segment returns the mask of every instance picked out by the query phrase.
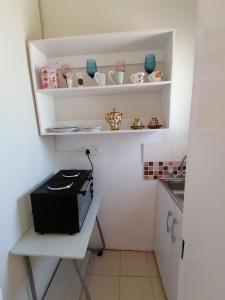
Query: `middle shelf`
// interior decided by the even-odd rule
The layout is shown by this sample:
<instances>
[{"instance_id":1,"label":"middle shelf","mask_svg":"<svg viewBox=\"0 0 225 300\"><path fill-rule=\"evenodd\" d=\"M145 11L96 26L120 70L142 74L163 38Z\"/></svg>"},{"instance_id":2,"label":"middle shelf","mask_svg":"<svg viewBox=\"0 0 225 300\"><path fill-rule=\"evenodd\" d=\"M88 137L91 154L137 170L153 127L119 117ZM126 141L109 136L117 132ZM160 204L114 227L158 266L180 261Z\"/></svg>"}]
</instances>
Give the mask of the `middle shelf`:
<instances>
[{"instance_id":1,"label":"middle shelf","mask_svg":"<svg viewBox=\"0 0 225 300\"><path fill-rule=\"evenodd\" d=\"M122 113L122 120L120 128L124 133L133 132L145 132L143 131L133 131L130 127L133 123L135 118L140 118L146 127L152 117L158 117L163 128L169 128L169 117L170 97L171 81L164 81L155 83L130 84L107 86L96 86L77 88L44 89L36 91L37 111L40 122L40 133L44 135L49 135L49 129L60 126L75 126L81 128L101 126L103 129L103 133L108 133L109 124L105 120L105 114L112 111L114 107L118 112ZM75 134L83 134L85 133L77 132Z\"/></svg>"},{"instance_id":2,"label":"middle shelf","mask_svg":"<svg viewBox=\"0 0 225 300\"><path fill-rule=\"evenodd\" d=\"M117 85L95 86L90 86L78 88L78 87L72 88L68 88L46 89L38 89L37 92L46 95L56 98L70 97L83 96L99 96L104 95L127 94L133 94L153 92L159 92L163 90L171 85L171 81L162 81L160 82L149 82L141 84L127 84Z\"/></svg>"},{"instance_id":3,"label":"middle shelf","mask_svg":"<svg viewBox=\"0 0 225 300\"><path fill-rule=\"evenodd\" d=\"M68 135L88 135L111 134L115 134L134 133L155 133L164 131L168 130L168 128L152 129L144 128L146 129L135 129L137 130L129 129L123 129L115 131L109 130L102 130L97 132L83 131L65 132L55 132L47 131L42 135L47 135L51 136L51 135L55 136Z\"/></svg>"}]
</instances>

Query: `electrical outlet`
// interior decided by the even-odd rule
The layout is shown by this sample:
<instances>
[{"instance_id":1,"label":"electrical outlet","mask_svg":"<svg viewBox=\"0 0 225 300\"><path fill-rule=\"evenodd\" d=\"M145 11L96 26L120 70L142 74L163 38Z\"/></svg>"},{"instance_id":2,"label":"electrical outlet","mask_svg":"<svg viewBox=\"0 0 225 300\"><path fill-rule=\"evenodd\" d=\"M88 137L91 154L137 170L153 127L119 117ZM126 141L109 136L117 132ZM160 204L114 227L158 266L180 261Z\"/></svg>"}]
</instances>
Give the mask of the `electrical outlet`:
<instances>
[{"instance_id":1,"label":"electrical outlet","mask_svg":"<svg viewBox=\"0 0 225 300\"><path fill-rule=\"evenodd\" d=\"M84 151L85 153L88 148L90 152L90 155L98 155L99 153L99 149L97 145L93 145L89 146L84 146Z\"/></svg>"}]
</instances>

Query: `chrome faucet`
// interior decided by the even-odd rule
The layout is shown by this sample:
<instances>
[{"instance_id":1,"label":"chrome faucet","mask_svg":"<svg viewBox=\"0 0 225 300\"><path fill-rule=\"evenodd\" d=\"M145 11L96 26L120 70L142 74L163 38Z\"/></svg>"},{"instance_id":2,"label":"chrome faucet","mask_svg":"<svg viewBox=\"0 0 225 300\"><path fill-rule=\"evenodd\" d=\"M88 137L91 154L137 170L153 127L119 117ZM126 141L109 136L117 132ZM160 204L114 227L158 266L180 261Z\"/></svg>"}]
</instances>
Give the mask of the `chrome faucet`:
<instances>
[{"instance_id":1,"label":"chrome faucet","mask_svg":"<svg viewBox=\"0 0 225 300\"><path fill-rule=\"evenodd\" d=\"M180 170L178 170L177 174L174 174L173 170L172 168L168 170L168 176L171 178L181 178L185 177L186 172L187 171L183 170L184 164L187 158L187 155L185 155L181 161L179 168L180 166Z\"/></svg>"},{"instance_id":2,"label":"chrome faucet","mask_svg":"<svg viewBox=\"0 0 225 300\"><path fill-rule=\"evenodd\" d=\"M184 164L187 158L187 155L185 155L182 160L180 164L180 169L178 173L179 178L180 177L184 177L186 173L186 172L187 171L183 170Z\"/></svg>"}]
</instances>

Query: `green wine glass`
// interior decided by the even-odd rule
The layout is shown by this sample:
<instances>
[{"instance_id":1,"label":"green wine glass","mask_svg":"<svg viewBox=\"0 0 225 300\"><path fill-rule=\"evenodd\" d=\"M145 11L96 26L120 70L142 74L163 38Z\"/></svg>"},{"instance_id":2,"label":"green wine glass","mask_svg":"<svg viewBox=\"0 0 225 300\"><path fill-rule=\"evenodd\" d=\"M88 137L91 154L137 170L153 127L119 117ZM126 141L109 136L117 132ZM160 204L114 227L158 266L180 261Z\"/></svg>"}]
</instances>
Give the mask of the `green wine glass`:
<instances>
[{"instance_id":1,"label":"green wine glass","mask_svg":"<svg viewBox=\"0 0 225 300\"><path fill-rule=\"evenodd\" d=\"M97 68L96 61L93 59L88 59L87 61L86 68L87 74L92 78L94 78L95 73L97 72Z\"/></svg>"},{"instance_id":2,"label":"green wine glass","mask_svg":"<svg viewBox=\"0 0 225 300\"><path fill-rule=\"evenodd\" d=\"M150 74L155 70L156 64L156 59L154 54L150 54L146 56L145 59L145 65L144 63L145 71L149 74Z\"/></svg>"}]
</instances>

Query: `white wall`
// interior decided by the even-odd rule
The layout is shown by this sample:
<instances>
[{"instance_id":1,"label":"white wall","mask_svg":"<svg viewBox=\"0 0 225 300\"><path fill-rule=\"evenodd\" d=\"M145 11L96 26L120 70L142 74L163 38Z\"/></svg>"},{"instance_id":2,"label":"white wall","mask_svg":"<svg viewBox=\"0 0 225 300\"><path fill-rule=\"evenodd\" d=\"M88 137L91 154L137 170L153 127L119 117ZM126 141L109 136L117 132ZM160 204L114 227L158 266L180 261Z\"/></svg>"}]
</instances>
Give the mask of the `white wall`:
<instances>
[{"instance_id":1,"label":"white wall","mask_svg":"<svg viewBox=\"0 0 225 300\"><path fill-rule=\"evenodd\" d=\"M0 168L0 184L1 188L0 205L0 286L2 289L4 300L26 300L30 299L27 285L27 279L23 262L21 258L14 257L9 255L9 250L29 227L31 223L31 216L29 196L28 195L31 190L54 171L55 163L53 140L50 138L39 138L33 101L27 62L25 42L26 38L41 38L41 31L38 8L36 0L19 0L15 1L11 0L6 1L0 0L0 38L1 42L0 53L0 64L1 68L0 77ZM45 281L55 262L46 260L34 260L35 270L35 276L39 278L37 286L40 295L44 287Z\"/></svg>"},{"instance_id":2,"label":"white wall","mask_svg":"<svg viewBox=\"0 0 225 300\"><path fill-rule=\"evenodd\" d=\"M224 237L225 219L225 162L224 158L225 152L225 75L224 71L225 65L225 21L224 17L225 5L224 0L199 0L199 7L197 33L197 45L192 106L190 138L190 145L188 155L188 171L186 183L186 189L184 211L184 231L183 233L186 244L184 254L184 266L183 289L180 300L197 300L224 299L225 257L225 241Z\"/></svg>"},{"instance_id":3,"label":"white wall","mask_svg":"<svg viewBox=\"0 0 225 300\"><path fill-rule=\"evenodd\" d=\"M174 81L171 104L171 128L168 134L163 135L159 134L149 135L140 134L130 135L95 137L71 137L57 138L56 143L58 150L77 150L83 145L99 145L102 154L94 158L95 165L96 189L103 193L104 199L101 209L100 215L106 238L107 247L123 249L153 249L153 233L155 198L157 182L143 181L142 144L157 141L185 141L188 133L190 104L192 87L193 58L194 48L194 29L196 0L187 1L176 0L168 1L160 0L156 1L150 0L132 1L128 0L120 1L79 1L69 0L65 1L59 0L40 0L44 29L44 37L52 37L105 32L160 29L171 28L176 28ZM86 159L80 152L58 152L57 156L60 167L84 167L88 166Z\"/></svg>"}]
</instances>

